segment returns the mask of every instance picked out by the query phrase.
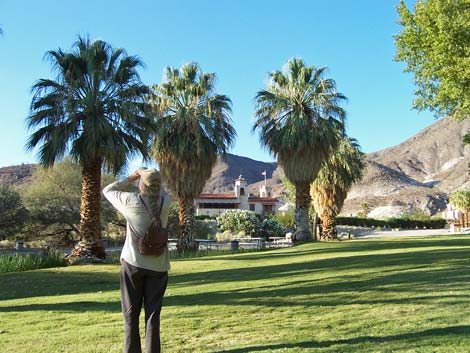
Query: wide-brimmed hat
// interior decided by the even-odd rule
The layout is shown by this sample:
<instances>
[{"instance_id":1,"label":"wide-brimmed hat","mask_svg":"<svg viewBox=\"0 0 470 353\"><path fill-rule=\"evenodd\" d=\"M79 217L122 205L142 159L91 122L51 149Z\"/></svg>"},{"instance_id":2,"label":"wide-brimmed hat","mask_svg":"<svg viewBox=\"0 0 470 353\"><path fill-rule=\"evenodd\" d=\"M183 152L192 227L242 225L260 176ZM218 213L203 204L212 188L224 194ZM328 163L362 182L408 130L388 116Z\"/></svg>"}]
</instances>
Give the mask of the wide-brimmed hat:
<instances>
[{"instance_id":1,"label":"wide-brimmed hat","mask_svg":"<svg viewBox=\"0 0 470 353\"><path fill-rule=\"evenodd\" d=\"M141 191L144 194L158 194L160 190L161 186L161 177L159 171L153 168L146 169L141 169L139 172L140 175Z\"/></svg>"}]
</instances>

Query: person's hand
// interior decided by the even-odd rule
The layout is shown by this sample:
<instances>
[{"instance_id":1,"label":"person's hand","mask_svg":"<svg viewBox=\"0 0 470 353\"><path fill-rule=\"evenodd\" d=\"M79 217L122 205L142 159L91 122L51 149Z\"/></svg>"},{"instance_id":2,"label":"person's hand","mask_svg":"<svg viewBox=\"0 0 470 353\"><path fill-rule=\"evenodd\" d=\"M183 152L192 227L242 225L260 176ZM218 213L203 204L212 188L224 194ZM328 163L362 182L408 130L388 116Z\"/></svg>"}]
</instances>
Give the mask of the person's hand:
<instances>
[{"instance_id":1,"label":"person's hand","mask_svg":"<svg viewBox=\"0 0 470 353\"><path fill-rule=\"evenodd\" d=\"M128 182L131 183L139 179L140 177L140 171L139 169L135 171L130 175L128 177Z\"/></svg>"}]
</instances>

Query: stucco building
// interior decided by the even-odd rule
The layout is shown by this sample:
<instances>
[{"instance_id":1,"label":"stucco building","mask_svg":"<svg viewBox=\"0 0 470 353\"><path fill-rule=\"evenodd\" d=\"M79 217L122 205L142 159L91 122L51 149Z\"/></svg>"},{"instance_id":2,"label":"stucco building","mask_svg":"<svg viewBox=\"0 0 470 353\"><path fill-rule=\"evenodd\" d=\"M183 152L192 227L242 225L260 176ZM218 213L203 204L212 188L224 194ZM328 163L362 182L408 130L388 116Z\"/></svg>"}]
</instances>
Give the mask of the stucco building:
<instances>
[{"instance_id":1,"label":"stucco building","mask_svg":"<svg viewBox=\"0 0 470 353\"><path fill-rule=\"evenodd\" d=\"M216 216L228 210L238 209L243 210L249 210L261 215L270 214L275 214L282 204L278 198L272 197L266 183L260 186L258 197L248 193L248 185L247 181L241 174L238 179L235 180L234 189L232 193L212 194L202 194L195 200L196 214L201 215L212 215Z\"/></svg>"}]
</instances>

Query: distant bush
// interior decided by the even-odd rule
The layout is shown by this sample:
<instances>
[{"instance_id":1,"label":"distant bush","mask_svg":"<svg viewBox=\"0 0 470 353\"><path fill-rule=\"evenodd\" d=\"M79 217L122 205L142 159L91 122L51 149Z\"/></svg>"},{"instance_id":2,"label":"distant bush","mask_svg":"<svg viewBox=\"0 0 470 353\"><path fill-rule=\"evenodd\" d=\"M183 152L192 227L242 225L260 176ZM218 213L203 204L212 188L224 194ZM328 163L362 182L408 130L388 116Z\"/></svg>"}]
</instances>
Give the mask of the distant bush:
<instances>
[{"instance_id":1,"label":"distant bush","mask_svg":"<svg viewBox=\"0 0 470 353\"><path fill-rule=\"evenodd\" d=\"M195 219L198 220L215 220L217 216L211 215L206 215L203 214L199 215L195 215Z\"/></svg>"},{"instance_id":2,"label":"distant bush","mask_svg":"<svg viewBox=\"0 0 470 353\"><path fill-rule=\"evenodd\" d=\"M254 212L243 210L228 210L223 213L217 217L217 223L221 230L225 231L229 231L233 233L245 232L246 235L250 236L254 236L258 234L260 230L260 223L259 219Z\"/></svg>"},{"instance_id":3,"label":"distant bush","mask_svg":"<svg viewBox=\"0 0 470 353\"><path fill-rule=\"evenodd\" d=\"M293 229L295 224L294 210L292 209L287 211L279 212L274 216L274 219L280 224L286 228L291 229Z\"/></svg>"},{"instance_id":4,"label":"distant bush","mask_svg":"<svg viewBox=\"0 0 470 353\"><path fill-rule=\"evenodd\" d=\"M367 227L382 227L412 229L419 228L436 229L440 229L444 228L446 224L446 220L442 219L434 219L430 218L426 220L413 219L409 216L405 216L398 218L389 218L385 220L379 220L371 218L347 217L337 217L336 221L338 225L356 226Z\"/></svg>"},{"instance_id":5,"label":"distant bush","mask_svg":"<svg viewBox=\"0 0 470 353\"><path fill-rule=\"evenodd\" d=\"M225 242L230 241L232 236L231 232L227 230L221 233L220 232L215 235L217 241L220 242Z\"/></svg>"},{"instance_id":6,"label":"distant bush","mask_svg":"<svg viewBox=\"0 0 470 353\"><path fill-rule=\"evenodd\" d=\"M212 216L204 215L195 216L193 232L192 236L196 239L207 239L215 236L217 230L210 226L208 221L214 218ZM180 231L178 213L179 215L179 208L178 204L171 204L169 210L167 227L170 237L174 238L178 237L179 231Z\"/></svg>"},{"instance_id":7,"label":"distant bush","mask_svg":"<svg viewBox=\"0 0 470 353\"><path fill-rule=\"evenodd\" d=\"M264 238L275 237L281 237L285 236L286 232L287 232L285 227L279 223L274 219L265 219L261 222L260 227L260 237Z\"/></svg>"},{"instance_id":8,"label":"distant bush","mask_svg":"<svg viewBox=\"0 0 470 353\"><path fill-rule=\"evenodd\" d=\"M12 255L0 255L0 273L13 272L32 270L43 268L60 267L66 266L66 262L63 254L59 252L51 251L46 254L42 254L38 255L34 254L23 254L19 253Z\"/></svg>"},{"instance_id":9,"label":"distant bush","mask_svg":"<svg viewBox=\"0 0 470 353\"><path fill-rule=\"evenodd\" d=\"M196 220L194 225L193 234L193 238L198 239L209 239L214 237L216 233L217 229L216 228L214 229L207 220ZM214 223L213 221L210 223Z\"/></svg>"}]
</instances>

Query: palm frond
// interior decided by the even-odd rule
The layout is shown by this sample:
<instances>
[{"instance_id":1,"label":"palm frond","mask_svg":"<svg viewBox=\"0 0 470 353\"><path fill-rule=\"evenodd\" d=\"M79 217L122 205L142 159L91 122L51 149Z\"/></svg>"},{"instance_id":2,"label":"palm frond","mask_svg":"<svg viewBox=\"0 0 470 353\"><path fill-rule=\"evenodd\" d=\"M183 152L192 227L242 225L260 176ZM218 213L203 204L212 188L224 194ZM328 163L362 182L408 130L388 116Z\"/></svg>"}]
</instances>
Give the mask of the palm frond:
<instances>
[{"instance_id":1,"label":"palm frond","mask_svg":"<svg viewBox=\"0 0 470 353\"><path fill-rule=\"evenodd\" d=\"M163 176L171 190L180 197L195 197L199 195L216 162L218 154L224 154L232 145L236 136L230 117L231 109L231 101L227 96L216 93L215 88L216 75L212 73L203 73L196 63L184 64L180 69L172 68L166 68L163 81L160 85L152 85L151 103L155 116L155 134L152 146L152 154L157 159Z\"/></svg>"},{"instance_id":2,"label":"palm frond","mask_svg":"<svg viewBox=\"0 0 470 353\"><path fill-rule=\"evenodd\" d=\"M287 178L293 183L311 182L318 172L322 163L328 156L331 150L335 148L337 141L335 132L338 126L344 126L346 114L341 105L347 98L343 95L337 92L334 80L323 78L326 68L317 68L313 66L307 66L302 59L294 58L287 62L282 71L275 71L270 76L270 81L267 88L258 92L255 97L256 103L255 120L253 131L258 130L261 144L276 157L284 169Z\"/></svg>"},{"instance_id":3,"label":"palm frond","mask_svg":"<svg viewBox=\"0 0 470 353\"><path fill-rule=\"evenodd\" d=\"M146 98L150 89L141 83L137 70L143 64L139 58L127 55L123 49L114 49L104 41L94 41L87 37L79 37L69 53L60 49L48 51L45 55L57 75L56 79L39 79L32 88L33 97L27 122L28 127L35 130L27 141L26 148L31 149L40 146L38 154L41 163L50 164L68 152L78 161L82 162L99 157L113 172L118 172L126 163L129 157L137 153L148 156L146 147L153 125L148 113Z\"/></svg>"},{"instance_id":4,"label":"palm frond","mask_svg":"<svg viewBox=\"0 0 470 353\"><path fill-rule=\"evenodd\" d=\"M364 165L365 154L361 152L359 144L356 139L351 138L344 136L342 132L338 131L340 141L336 149L335 148L326 161L324 161L317 177L312 184L311 189L311 194L315 209L320 214L326 214L330 217L334 217L340 212L349 190L353 184L361 179Z\"/></svg>"}]
</instances>

